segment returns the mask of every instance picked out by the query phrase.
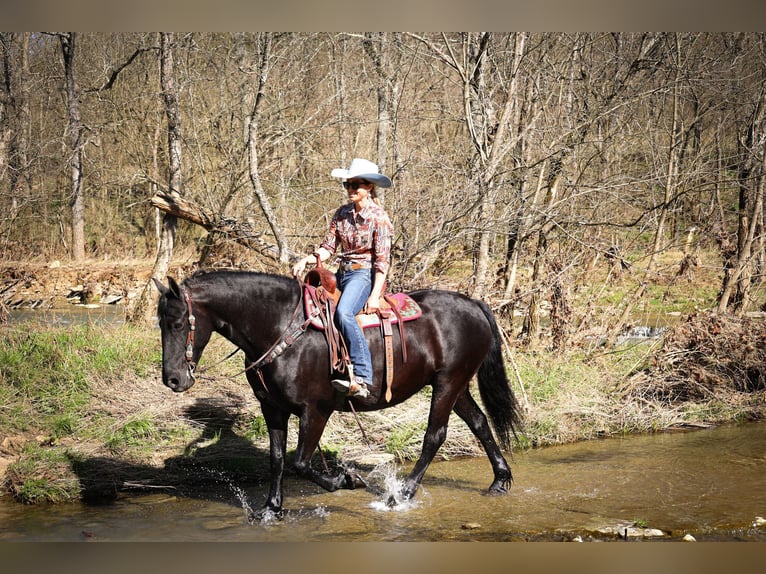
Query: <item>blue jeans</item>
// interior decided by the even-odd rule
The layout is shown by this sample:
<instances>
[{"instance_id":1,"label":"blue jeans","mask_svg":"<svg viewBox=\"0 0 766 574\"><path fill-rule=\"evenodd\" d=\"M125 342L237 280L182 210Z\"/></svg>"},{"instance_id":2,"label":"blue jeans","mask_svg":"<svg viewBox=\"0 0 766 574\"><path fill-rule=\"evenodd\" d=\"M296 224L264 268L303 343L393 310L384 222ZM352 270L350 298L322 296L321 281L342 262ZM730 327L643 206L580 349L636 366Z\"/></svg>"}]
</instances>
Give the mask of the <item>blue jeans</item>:
<instances>
[{"instance_id":1,"label":"blue jeans","mask_svg":"<svg viewBox=\"0 0 766 574\"><path fill-rule=\"evenodd\" d=\"M348 348L350 360L352 364L354 374L371 384L373 373L371 355L362 329L356 320L356 316L366 304L372 289L372 269L360 269L337 274L338 287L343 291L336 308L335 320Z\"/></svg>"}]
</instances>

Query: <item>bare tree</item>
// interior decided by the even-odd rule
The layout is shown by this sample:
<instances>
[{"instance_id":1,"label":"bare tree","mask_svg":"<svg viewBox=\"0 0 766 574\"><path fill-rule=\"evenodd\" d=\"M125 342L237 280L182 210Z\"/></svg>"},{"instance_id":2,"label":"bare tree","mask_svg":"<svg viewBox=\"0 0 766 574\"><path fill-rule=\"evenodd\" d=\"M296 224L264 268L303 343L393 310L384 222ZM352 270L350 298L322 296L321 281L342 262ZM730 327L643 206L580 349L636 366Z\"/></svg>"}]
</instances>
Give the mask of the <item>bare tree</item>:
<instances>
[{"instance_id":1,"label":"bare tree","mask_svg":"<svg viewBox=\"0 0 766 574\"><path fill-rule=\"evenodd\" d=\"M107 33L0 35L3 83L0 87L0 209L3 255L28 251L59 257L70 251L75 233L68 200L83 197L82 214L88 233L83 250L91 256L140 259L158 248L157 274L181 242L187 247L212 246L204 264L274 269L290 247L302 251L319 237L342 194L328 168L364 152L397 179L396 190L387 194L386 206L396 223L394 288L448 287L476 295L525 319L527 340L547 338L545 312L555 315L555 344L564 347L571 325L617 333L649 303L648 294L671 288L677 253L688 256L720 237L723 282L716 308L737 313L762 304L764 253L762 191L765 86L762 33L455 33L388 33L255 34L195 33L181 36ZM605 307L602 291L577 289L578 284L603 274L604 289L618 288L629 293ZM199 208L203 228L174 222ZM156 85L168 86L174 76L174 95L156 96ZM150 55L164 42L165 56L158 67ZM147 209L150 197L161 200L162 211ZM25 52L30 60L27 81L23 81Z\"/></svg>"},{"instance_id":2,"label":"bare tree","mask_svg":"<svg viewBox=\"0 0 766 574\"><path fill-rule=\"evenodd\" d=\"M377 151L377 162L382 172L396 175L400 168L400 161L397 144L397 115L405 77L407 70L402 68L401 53L401 33L377 32L379 33L365 33L363 41L364 51L373 65L377 102L377 131L376 135ZM379 190L380 199L385 201L384 190Z\"/></svg>"},{"instance_id":3,"label":"bare tree","mask_svg":"<svg viewBox=\"0 0 766 574\"><path fill-rule=\"evenodd\" d=\"M269 225L279 249L279 261L282 265L289 261L289 252L286 240L262 183L259 168L259 127L267 82L272 63L271 56L272 34L267 32L259 35L256 44L258 51L256 55L257 60L252 73L257 76L255 92L247 94L247 99L250 103L250 111L247 121L247 144L249 163L249 172L255 198Z\"/></svg>"},{"instance_id":4,"label":"bare tree","mask_svg":"<svg viewBox=\"0 0 766 574\"><path fill-rule=\"evenodd\" d=\"M491 225L486 224L493 220L497 197L498 175L508 154L515 150L517 131L511 127L512 120L518 120L519 98L517 76L520 60L524 54L527 33L514 33L509 37L497 40L491 31L478 34L464 33L455 41L442 34L442 46L425 37L414 36L430 48L433 54L458 75L462 88L462 104L467 132L474 151L470 178L476 189L476 207L477 234L475 251L473 296L482 297L487 287L489 264L489 248L494 232ZM499 77L494 77L490 52L493 43L509 43L512 47L507 56L508 65L511 71L509 80L505 82Z\"/></svg>"},{"instance_id":5,"label":"bare tree","mask_svg":"<svg viewBox=\"0 0 766 574\"><path fill-rule=\"evenodd\" d=\"M0 92L0 174L6 173L10 198L9 207L7 214L9 226L18 215L19 201L29 201L32 190L32 172L30 164L29 151L31 131L29 92L29 33L0 33L0 41L3 57L3 80Z\"/></svg>"},{"instance_id":6,"label":"bare tree","mask_svg":"<svg viewBox=\"0 0 766 574\"><path fill-rule=\"evenodd\" d=\"M739 202L737 216L737 249L727 261L722 288L718 298L717 312L726 312L731 306L736 313L741 313L747 310L750 303L754 271L759 255L754 247L759 244L759 238L763 233L763 217L766 171L766 62L763 62L759 71L761 75L760 90L754 102L751 115L739 139L738 169L737 178ZM764 49L765 39L760 37L760 50Z\"/></svg>"},{"instance_id":7,"label":"bare tree","mask_svg":"<svg viewBox=\"0 0 766 574\"><path fill-rule=\"evenodd\" d=\"M85 221L84 210L83 165L84 130L81 119L80 104L80 94L76 79L75 60L77 33L73 32L58 34L63 54L65 77L65 88L67 99L69 147L69 160L71 184L70 202L72 219L71 224L72 243L71 247L72 255L75 261L82 261L85 256L85 242L84 229Z\"/></svg>"},{"instance_id":8,"label":"bare tree","mask_svg":"<svg viewBox=\"0 0 766 574\"><path fill-rule=\"evenodd\" d=\"M160 69L161 95L167 120L167 151L169 160L168 185L163 194L170 203L179 200L182 180L181 120L175 76L174 50L174 34L162 32L160 36ZM165 212L162 222L162 228L155 261L152 276L163 280L167 272L174 248L177 224L177 216ZM149 322L153 311L151 304L154 300L152 281L148 281L130 312L130 320L134 322Z\"/></svg>"}]
</instances>

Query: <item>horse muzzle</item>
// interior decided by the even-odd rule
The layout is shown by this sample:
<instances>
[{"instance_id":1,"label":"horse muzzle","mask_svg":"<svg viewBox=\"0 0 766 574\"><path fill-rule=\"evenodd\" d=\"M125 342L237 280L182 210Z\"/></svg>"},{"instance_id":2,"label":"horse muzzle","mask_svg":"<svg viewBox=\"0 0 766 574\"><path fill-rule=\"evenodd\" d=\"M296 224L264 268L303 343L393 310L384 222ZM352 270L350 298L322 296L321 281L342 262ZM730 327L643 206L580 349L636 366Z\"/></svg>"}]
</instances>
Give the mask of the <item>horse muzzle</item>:
<instances>
[{"instance_id":1,"label":"horse muzzle","mask_svg":"<svg viewBox=\"0 0 766 574\"><path fill-rule=\"evenodd\" d=\"M163 384L175 392L179 393L187 390L193 385L195 381L193 368L190 364L186 371L178 371L171 373L167 372L163 372Z\"/></svg>"}]
</instances>

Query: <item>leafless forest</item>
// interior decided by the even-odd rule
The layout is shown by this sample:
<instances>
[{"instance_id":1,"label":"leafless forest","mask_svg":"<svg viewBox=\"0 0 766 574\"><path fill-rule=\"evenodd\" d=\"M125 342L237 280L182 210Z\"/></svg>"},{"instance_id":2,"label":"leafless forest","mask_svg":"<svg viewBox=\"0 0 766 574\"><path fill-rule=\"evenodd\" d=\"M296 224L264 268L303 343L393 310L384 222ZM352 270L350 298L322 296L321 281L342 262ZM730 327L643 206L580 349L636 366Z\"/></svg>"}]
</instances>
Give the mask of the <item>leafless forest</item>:
<instances>
[{"instance_id":1,"label":"leafless forest","mask_svg":"<svg viewBox=\"0 0 766 574\"><path fill-rule=\"evenodd\" d=\"M329 172L360 156L376 161L395 183L383 198L396 230L391 288L450 287L488 300L500 315L520 317L522 337L538 338L540 309L549 314L554 348L587 324L593 298L574 295L586 285L621 280L624 295L615 302L609 331L614 335L657 282L690 281L703 258L719 284L712 310L740 314L762 307L764 167L766 163L766 35L758 33L388 33L144 33L1 33L2 83L0 90L0 252L4 261L84 261L145 259L161 277L179 250L194 253L194 265L239 267L287 273L290 258L313 248L345 194Z\"/></svg>"}]
</instances>

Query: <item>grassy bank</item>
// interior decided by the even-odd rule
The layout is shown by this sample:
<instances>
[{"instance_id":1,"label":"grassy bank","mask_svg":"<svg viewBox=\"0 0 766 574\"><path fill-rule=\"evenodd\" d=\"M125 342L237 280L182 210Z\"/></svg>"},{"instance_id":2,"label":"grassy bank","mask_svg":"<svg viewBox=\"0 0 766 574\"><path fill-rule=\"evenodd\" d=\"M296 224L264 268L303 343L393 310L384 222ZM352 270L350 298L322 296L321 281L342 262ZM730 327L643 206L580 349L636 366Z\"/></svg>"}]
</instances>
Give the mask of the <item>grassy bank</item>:
<instances>
[{"instance_id":1,"label":"grassy bank","mask_svg":"<svg viewBox=\"0 0 766 574\"><path fill-rule=\"evenodd\" d=\"M268 475L267 436L260 409L242 374L231 379L241 368L240 356L215 367L216 377L199 382L187 393L176 395L161 385L159 332L127 326L111 327L89 326L35 329L4 325L0 339L0 474L3 478L3 494L28 503L112 497L124 489L174 489L203 488L222 473L239 481L264 481ZM506 368L524 412L525 428L515 448L529 448L619 434L708 425L762 416L765 408L763 385L759 383L760 355L750 352L751 364L745 366L754 383L744 387L725 381L725 376L711 375L712 361L707 367L708 391L684 394L674 381L679 353L669 348L667 340L679 344L678 334L665 340L626 345L607 351L573 351L565 355L507 349ZM411 460L419 454L429 400L428 388L407 403L385 411L359 414L368 441L364 441L353 415L335 413L321 442L324 452L347 460L372 451L393 453L399 460ZM452 416L448 439L439 454L444 457L480 454L480 447L460 419ZM204 356L209 364L227 355L233 348L223 339L214 338ZM751 334L762 347L763 329L738 323L731 340L735 342ZM726 349L728 363L744 363L734 349ZM295 448L297 422L293 417L288 447ZM688 361L705 368L700 358L687 354ZM676 367L668 368L669 355L675 357Z\"/></svg>"}]
</instances>

